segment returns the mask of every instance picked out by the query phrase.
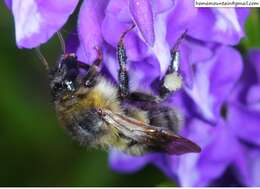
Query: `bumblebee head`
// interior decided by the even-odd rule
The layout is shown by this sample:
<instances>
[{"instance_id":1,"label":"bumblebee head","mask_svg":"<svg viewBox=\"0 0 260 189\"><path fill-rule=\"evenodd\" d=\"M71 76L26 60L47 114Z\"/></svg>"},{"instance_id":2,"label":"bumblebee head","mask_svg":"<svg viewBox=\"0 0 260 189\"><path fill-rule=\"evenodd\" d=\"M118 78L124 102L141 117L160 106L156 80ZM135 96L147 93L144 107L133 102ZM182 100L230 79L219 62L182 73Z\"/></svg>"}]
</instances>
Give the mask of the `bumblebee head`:
<instances>
[{"instance_id":1,"label":"bumblebee head","mask_svg":"<svg viewBox=\"0 0 260 189\"><path fill-rule=\"evenodd\" d=\"M77 58L75 54L66 54L61 57L61 61L59 63L49 74L50 80L50 84L51 92L54 98L55 99L66 94L70 94L76 91L78 85L76 79L79 73L79 70L77 64Z\"/></svg>"}]
</instances>

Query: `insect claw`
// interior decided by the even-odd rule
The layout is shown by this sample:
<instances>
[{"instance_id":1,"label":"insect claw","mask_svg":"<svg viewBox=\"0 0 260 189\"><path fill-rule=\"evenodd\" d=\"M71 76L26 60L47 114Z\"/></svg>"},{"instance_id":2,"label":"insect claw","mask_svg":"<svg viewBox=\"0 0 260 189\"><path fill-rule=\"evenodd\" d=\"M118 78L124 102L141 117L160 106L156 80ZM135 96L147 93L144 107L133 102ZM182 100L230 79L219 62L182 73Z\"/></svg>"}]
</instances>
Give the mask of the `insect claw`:
<instances>
[{"instance_id":1,"label":"insect claw","mask_svg":"<svg viewBox=\"0 0 260 189\"><path fill-rule=\"evenodd\" d=\"M101 108L97 108L96 110L99 115L101 116L105 115L104 114Z\"/></svg>"},{"instance_id":2,"label":"insect claw","mask_svg":"<svg viewBox=\"0 0 260 189\"><path fill-rule=\"evenodd\" d=\"M93 48L96 50L97 54L97 59L102 60L103 60L103 54L101 48L100 48L96 46Z\"/></svg>"},{"instance_id":3,"label":"insect claw","mask_svg":"<svg viewBox=\"0 0 260 189\"><path fill-rule=\"evenodd\" d=\"M120 43L122 43L124 39L124 38L127 34L128 33L133 29L135 28L136 24L133 22L131 27L124 32L122 34L120 38Z\"/></svg>"},{"instance_id":4,"label":"insect claw","mask_svg":"<svg viewBox=\"0 0 260 189\"><path fill-rule=\"evenodd\" d=\"M171 51L172 53L176 53L174 52L178 51L179 46L186 36L188 31L188 29L185 29L185 30L177 40L174 46Z\"/></svg>"},{"instance_id":5,"label":"insect claw","mask_svg":"<svg viewBox=\"0 0 260 189\"><path fill-rule=\"evenodd\" d=\"M95 49L97 54L97 58L93 64L98 67L99 67L102 62L103 58L103 54L101 48L100 48L96 46L92 47Z\"/></svg>"}]
</instances>

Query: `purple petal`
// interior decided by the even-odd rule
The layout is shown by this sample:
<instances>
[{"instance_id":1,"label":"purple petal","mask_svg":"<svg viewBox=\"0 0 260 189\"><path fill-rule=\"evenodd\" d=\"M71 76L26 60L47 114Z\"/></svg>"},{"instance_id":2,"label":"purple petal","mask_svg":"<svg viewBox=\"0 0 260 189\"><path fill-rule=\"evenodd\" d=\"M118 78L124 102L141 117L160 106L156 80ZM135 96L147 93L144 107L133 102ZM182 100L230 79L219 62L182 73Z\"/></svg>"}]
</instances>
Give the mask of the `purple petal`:
<instances>
[{"instance_id":1,"label":"purple petal","mask_svg":"<svg viewBox=\"0 0 260 189\"><path fill-rule=\"evenodd\" d=\"M246 20L250 13L250 9L248 8L237 8L236 11L238 19L239 22L241 27L244 28Z\"/></svg>"},{"instance_id":2,"label":"purple petal","mask_svg":"<svg viewBox=\"0 0 260 189\"><path fill-rule=\"evenodd\" d=\"M158 167L164 174L175 182L178 182L178 180L177 176L175 172L177 168L178 162L178 157L176 156L172 156L165 154L157 154L155 155L154 155L152 160L154 165Z\"/></svg>"},{"instance_id":3,"label":"purple petal","mask_svg":"<svg viewBox=\"0 0 260 189\"><path fill-rule=\"evenodd\" d=\"M256 187L260 187L260 179L259 181L260 175L260 171L259 173L260 167L260 150L256 149L257 150L252 150L248 151L249 157L248 161L250 168L251 175L252 179L250 187L251 186Z\"/></svg>"},{"instance_id":4,"label":"purple petal","mask_svg":"<svg viewBox=\"0 0 260 189\"><path fill-rule=\"evenodd\" d=\"M114 14L108 13L107 13L103 21L102 26L102 33L105 40L108 43L114 47L117 47L117 45L123 32L124 32L129 28L132 26L127 22L120 22L120 20ZM148 48L146 44L141 40L140 41L138 34L134 31L136 30L133 30L127 34L124 40L125 48L126 46L126 51L128 58L128 60L133 61L137 61L141 60L146 56L148 52Z\"/></svg>"},{"instance_id":5,"label":"purple petal","mask_svg":"<svg viewBox=\"0 0 260 189\"><path fill-rule=\"evenodd\" d=\"M155 39L154 29L153 12L151 4L149 0L129 0L129 5L130 11L136 24L140 31L145 41L151 46L153 46Z\"/></svg>"},{"instance_id":6,"label":"purple petal","mask_svg":"<svg viewBox=\"0 0 260 189\"><path fill-rule=\"evenodd\" d=\"M202 122L196 121L191 124L193 125L191 135L196 135L197 139L196 142L200 144L202 148L202 152L198 155L194 154L189 156L189 154L181 156L179 164L178 173L180 180L181 186L206 186L213 181L218 178L223 174L226 169L231 163L236 161L235 159L238 153L240 155L240 148L238 143L233 135L227 128L222 120L215 128Z\"/></svg>"},{"instance_id":7,"label":"purple petal","mask_svg":"<svg viewBox=\"0 0 260 189\"><path fill-rule=\"evenodd\" d=\"M174 2L171 0L153 0L152 3L153 9L156 14L159 14L167 11L173 7L174 6Z\"/></svg>"},{"instance_id":8,"label":"purple petal","mask_svg":"<svg viewBox=\"0 0 260 189\"><path fill-rule=\"evenodd\" d=\"M214 104L214 98L210 93L210 84L209 80L210 68L211 67L210 62L205 62L207 63L201 63L196 65L196 72L194 75L192 88L190 88L186 87L185 90L187 93L193 100L197 106L197 107L199 111L205 119L212 121L215 121L215 117L213 112Z\"/></svg>"},{"instance_id":9,"label":"purple petal","mask_svg":"<svg viewBox=\"0 0 260 189\"><path fill-rule=\"evenodd\" d=\"M228 115L227 120L228 118L228 124L232 129L233 133L237 135L240 138L250 143L260 146L260 112L255 111L238 104L232 103L230 103L228 107Z\"/></svg>"},{"instance_id":10,"label":"purple petal","mask_svg":"<svg viewBox=\"0 0 260 189\"><path fill-rule=\"evenodd\" d=\"M94 61L97 55L96 52L95 48L101 48L101 45L103 41L101 30L101 27L102 21L104 17L105 9L107 5L107 1L105 0L95 1L97 0L86 0L88 1L84 1L81 7L79 15L78 26L79 38L81 42L80 51L84 51L85 55L84 61L90 63Z\"/></svg>"},{"instance_id":11,"label":"purple petal","mask_svg":"<svg viewBox=\"0 0 260 189\"><path fill-rule=\"evenodd\" d=\"M193 6L193 1L176 0L175 3L173 10L170 13L167 18L167 40L171 47L173 46L176 40L184 30L189 29L189 27L190 23L197 13L197 9Z\"/></svg>"},{"instance_id":12,"label":"purple petal","mask_svg":"<svg viewBox=\"0 0 260 189\"><path fill-rule=\"evenodd\" d=\"M123 0L111 0L108 5L106 10L106 14L102 24L102 34L106 42L116 48L122 34L132 26L132 18L129 10L128 3L127 3ZM143 40L140 40L140 38L137 32L137 29L134 29L128 33L125 37L124 42L126 49L127 56L129 61L139 61L148 56L148 47Z\"/></svg>"},{"instance_id":13,"label":"purple petal","mask_svg":"<svg viewBox=\"0 0 260 189\"><path fill-rule=\"evenodd\" d=\"M186 91L194 101L197 105L204 118L215 122L219 115L221 106L224 101L228 96L235 83L239 78L241 74L242 68L242 60L240 55L237 51L232 48L223 46L217 50L215 56L210 59L210 60L196 64L195 68L194 79L192 88L186 88Z\"/></svg>"},{"instance_id":14,"label":"purple petal","mask_svg":"<svg viewBox=\"0 0 260 189\"><path fill-rule=\"evenodd\" d=\"M253 109L260 112L260 84L256 85L255 85L250 88L247 95L247 104L249 108L250 106L250 109Z\"/></svg>"},{"instance_id":15,"label":"purple petal","mask_svg":"<svg viewBox=\"0 0 260 189\"><path fill-rule=\"evenodd\" d=\"M166 25L165 18L158 18L155 27L155 39L154 46L150 50L150 54L148 54L149 50L147 45L142 41L136 32L136 29L132 30L125 38L125 45L127 50L127 54L130 61L140 61L153 53L156 57L159 62L161 67L160 68L162 75L166 70L170 61L170 49L167 42L166 37L165 39L166 33ZM120 1L119 0L119 5L114 2L118 2L114 0L109 3L106 16L102 25L102 32L104 37L107 42L115 47L119 40L121 34L125 31L131 26L131 22L128 21L125 17L122 22L120 15L127 15L121 12L128 12L125 8L125 2Z\"/></svg>"},{"instance_id":16,"label":"purple petal","mask_svg":"<svg viewBox=\"0 0 260 189\"><path fill-rule=\"evenodd\" d=\"M200 174L201 174L199 169L197 166L200 156L200 154L184 154L186 155L179 156L178 159L178 163L177 168L173 171L177 173L179 180L181 186L193 186L197 185L198 182L200 182ZM187 127L184 128L184 136L187 137L198 144L199 144L202 149L202 153L203 153L205 148L211 143L212 143L212 137L215 132L214 131L212 126L200 120L196 119L192 119L187 123Z\"/></svg>"},{"instance_id":17,"label":"purple petal","mask_svg":"<svg viewBox=\"0 0 260 189\"><path fill-rule=\"evenodd\" d=\"M192 25L189 30L189 33L191 36L201 40L218 42L224 44L228 44L233 45L237 44L244 35L243 27L245 19L248 15L243 13L243 14L239 13L239 16L235 9L229 8L230 9L220 8L200 8L197 15L196 19L193 20Z\"/></svg>"},{"instance_id":18,"label":"purple petal","mask_svg":"<svg viewBox=\"0 0 260 189\"><path fill-rule=\"evenodd\" d=\"M229 98L229 101L239 101L243 104L247 106L253 107L254 105L259 111L258 95L258 88L257 90L260 80L260 68L259 64L260 58L260 51L257 49L251 49L248 55L245 63L244 66L243 74L240 80L232 91L232 92Z\"/></svg>"},{"instance_id":19,"label":"purple petal","mask_svg":"<svg viewBox=\"0 0 260 189\"><path fill-rule=\"evenodd\" d=\"M248 153L245 148L242 147L242 145L240 145L240 150L236 155L234 162L235 169L236 173L234 174L238 177L236 179L240 181L245 186L251 186L252 184L251 176L251 172L250 168L248 164L248 156L246 154Z\"/></svg>"},{"instance_id":20,"label":"purple petal","mask_svg":"<svg viewBox=\"0 0 260 189\"><path fill-rule=\"evenodd\" d=\"M170 168L170 170L178 175L179 184L182 186L192 186L196 185L196 183L200 182L200 171L197 166L197 163L199 159L200 155L201 154L184 154L184 155L177 157L177 160L172 157L173 158L171 162L170 161L168 167L168 172ZM182 134L186 137L197 143L202 149L202 153L206 147L212 142L212 137L215 132L214 131L214 127L200 120L196 119L193 119L188 122L187 122L186 126L183 131ZM166 170L165 173L167 173Z\"/></svg>"},{"instance_id":21,"label":"purple petal","mask_svg":"<svg viewBox=\"0 0 260 189\"><path fill-rule=\"evenodd\" d=\"M111 74L111 77L112 75L114 81L118 81L118 75L119 65L116 59L116 50L112 47L109 45L105 45L103 49L104 59L103 63L104 62L106 66L106 67Z\"/></svg>"},{"instance_id":22,"label":"purple petal","mask_svg":"<svg viewBox=\"0 0 260 189\"><path fill-rule=\"evenodd\" d=\"M226 130L227 131L219 131L222 132L218 134L214 140L214 143L213 143L206 148L205 149L203 154L201 154L200 159L198 163L198 168L201 176L201 180L198 182L198 186L205 186L212 182L214 180L222 176L224 172L227 168L229 166L236 161L237 158L244 154L239 150L241 150L239 144L235 139L233 135Z\"/></svg>"},{"instance_id":23,"label":"purple petal","mask_svg":"<svg viewBox=\"0 0 260 189\"><path fill-rule=\"evenodd\" d=\"M228 96L229 95L231 90L240 77L242 72L243 67L242 58L238 51L232 48L227 47L223 47L219 52L219 54L214 65L211 69L210 77L209 78L211 82L211 84L210 88L211 94L213 94L215 98L215 111L217 114L220 110L220 107L224 101Z\"/></svg>"},{"instance_id":24,"label":"purple petal","mask_svg":"<svg viewBox=\"0 0 260 189\"><path fill-rule=\"evenodd\" d=\"M154 80L155 79L160 76L160 72L159 65L158 61L153 57L149 57L144 59L140 61L132 61L128 62L129 78L130 90L133 91L137 90L140 91L147 91L145 92L151 91L151 84ZM106 48L104 52L104 61L106 65L106 66L112 75L115 80L117 81L119 65L115 58L115 53L114 49L110 48Z\"/></svg>"},{"instance_id":25,"label":"purple petal","mask_svg":"<svg viewBox=\"0 0 260 189\"><path fill-rule=\"evenodd\" d=\"M201 62L207 61L209 59L213 56L213 51L209 48L204 45L206 44L200 43L196 42L198 41L192 40L187 40L182 43L180 50L180 61L181 59L180 68L181 72L185 82L185 85L190 88L193 84L193 72L192 68L196 63Z\"/></svg>"},{"instance_id":26,"label":"purple petal","mask_svg":"<svg viewBox=\"0 0 260 189\"><path fill-rule=\"evenodd\" d=\"M252 65L256 74L258 82L260 82L260 62L259 64L260 58L260 50L258 49L251 49L249 53L248 60L249 58L249 61Z\"/></svg>"},{"instance_id":27,"label":"purple petal","mask_svg":"<svg viewBox=\"0 0 260 189\"><path fill-rule=\"evenodd\" d=\"M115 16L118 20L120 22L126 23L130 23L132 20L131 14L129 9L128 2L127 2L124 0L110 0L106 9L106 14L111 14Z\"/></svg>"},{"instance_id":28,"label":"purple petal","mask_svg":"<svg viewBox=\"0 0 260 189\"><path fill-rule=\"evenodd\" d=\"M112 150L110 152L109 159L109 163L112 169L116 171L121 172L128 173L137 171L142 168L148 163L150 162L150 157L149 155L143 156L131 156L118 151Z\"/></svg>"},{"instance_id":29,"label":"purple petal","mask_svg":"<svg viewBox=\"0 0 260 189\"><path fill-rule=\"evenodd\" d=\"M149 163L152 163L162 170L167 176L175 180L176 180L176 176L174 172L176 166L177 160L175 156L171 156L163 154L149 154L142 156L131 156L115 150L111 150L110 152L109 159L109 163L112 169L115 171L123 173L130 173L135 172L141 169Z\"/></svg>"},{"instance_id":30,"label":"purple petal","mask_svg":"<svg viewBox=\"0 0 260 189\"><path fill-rule=\"evenodd\" d=\"M130 62L129 66L130 86L131 91L139 91L146 92L151 92L151 85L154 80L159 77L160 77L160 67L159 62L154 58L156 57L150 57L145 59L144 59L141 61L134 62Z\"/></svg>"},{"instance_id":31,"label":"purple petal","mask_svg":"<svg viewBox=\"0 0 260 189\"><path fill-rule=\"evenodd\" d=\"M105 41L111 45L116 48L122 34L130 28L131 26L129 22L121 22L117 16L113 13L108 12L105 17L102 24L102 33L104 37ZM134 30L130 31L125 37L125 44L127 42L130 35L133 36L132 34ZM128 51L128 48L127 49Z\"/></svg>"},{"instance_id":32,"label":"purple petal","mask_svg":"<svg viewBox=\"0 0 260 189\"><path fill-rule=\"evenodd\" d=\"M189 44L187 43L183 43L180 48L180 71L183 77L184 82L185 86L190 87L193 85L193 76L194 78L192 67L195 62L191 62L190 56L189 56L191 51L195 50L196 52L196 48L189 48Z\"/></svg>"},{"instance_id":33,"label":"purple petal","mask_svg":"<svg viewBox=\"0 0 260 189\"><path fill-rule=\"evenodd\" d=\"M45 42L56 32L64 25L68 18L75 8L79 0L73 0L65 2L61 0L56 1L48 0L43 1L41 0L29 0L25 1L21 0L17 0L10 2L9 0L8 5L12 5L12 10L14 18L15 23L16 35L16 43L19 48L32 48L36 47Z\"/></svg>"},{"instance_id":34,"label":"purple petal","mask_svg":"<svg viewBox=\"0 0 260 189\"><path fill-rule=\"evenodd\" d=\"M12 6L12 0L5 0L5 3L7 7L11 10Z\"/></svg>"},{"instance_id":35,"label":"purple petal","mask_svg":"<svg viewBox=\"0 0 260 189\"><path fill-rule=\"evenodd\" d=\"M170 62L171 58L170 51L171 47L170 47L168 42L166 38L167 31L166 18L164 17L157 17L157 19L155 23L154 22L155 35L155 39L153 47L150 48L150 52L155 56L160 64L161 75L163 75L166 71Z\"/></svg>"},{"instance_id":36,"label":"purple petal","mask_svg":"<svg viewBox=\"0 0 260 189\"><path fill-rule=\"evenodd\" d=\"M151 49L150 47L151 52L155 55L157 59L160 63L161 73L161 75L164 75L168 67L171 60L170 50L175 44L177 40L184 31L185 30L178 30L173 34L169 35L169 24L171 27L171 24L167 23L167 17L165 16L161 16L161 15L156 17L156 22L154 23L155 33L155 41L154 45ZM187 60L190 58L193 59L193 55L195 54L193 49L188 52L192 54L188 54L182 49L188 48L184 46L185 42L186 41L183 41L180 46L181 56L181 71L186 72L184 71L190 72L189 67L185 62L187 63L191 60ZM205 58L204 54L201 54L201 59ZM188 77L186 81L186 77L184 75L185 82L188 82ZM187 77L191 76L189 75L191 74L187 73Z\"/></svg>"}]
</instances>

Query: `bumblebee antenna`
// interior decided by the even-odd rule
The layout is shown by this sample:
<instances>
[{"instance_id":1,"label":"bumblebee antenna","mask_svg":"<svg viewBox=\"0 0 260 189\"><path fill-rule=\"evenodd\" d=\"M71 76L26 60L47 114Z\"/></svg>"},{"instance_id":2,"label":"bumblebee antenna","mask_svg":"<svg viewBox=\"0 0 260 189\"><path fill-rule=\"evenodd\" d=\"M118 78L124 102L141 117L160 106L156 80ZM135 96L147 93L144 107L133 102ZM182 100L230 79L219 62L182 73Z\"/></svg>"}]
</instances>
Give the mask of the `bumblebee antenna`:
<instances>
[{"instance_id":1,"label":"bumblebee antenna","mask_svg":"<svg viewBox=\"0 0 260 189\"><path fill-rule=\"evenodd\" d=\"M36 48L35 49L35 50L41 62L44 66L47 71L49 70L49 65L46 59L41 52L39 47L38 47Z\"/></svg>"},{"instance_id":2,"label":"bumblebee antenna","mask_svg":"<svg viewBox=\"0 0 260 189\"><path fill-rule=\"evenodd\" d=\"M58 31L57 33L57 37L58 36L61 47L64 54L66 53L65 42L63 38L61 33Z\"/></svg>"}]
</instances>

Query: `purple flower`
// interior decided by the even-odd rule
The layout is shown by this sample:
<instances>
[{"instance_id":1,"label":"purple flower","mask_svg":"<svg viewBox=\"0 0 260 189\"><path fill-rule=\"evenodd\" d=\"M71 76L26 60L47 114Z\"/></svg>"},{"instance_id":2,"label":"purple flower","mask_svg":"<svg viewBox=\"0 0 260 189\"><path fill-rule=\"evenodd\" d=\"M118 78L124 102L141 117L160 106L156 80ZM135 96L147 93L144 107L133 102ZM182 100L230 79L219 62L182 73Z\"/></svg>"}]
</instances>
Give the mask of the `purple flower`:
<instances>
[{"instance_id":1,"label":"purple flower","mask_svg":"<svg viewBox=\"0 0 260 189\"><path fill-rule=\"evenodd\" d=\"M123 155L118 155L120 152L112 152L110 162L113 168L118 171L129 172L135 171L148 163L152 163L159 167L165 174L174 179L178 178L178 182L182 186L259 186L258 177L259 177L260 147L259 141L260 135L260 129L259 124L260 120L259 97L258 93L259 77L259 72L260 50L252 50L249 55L242 77L238 80L242 70L242 62L238 53L229 47L221 47L216 51L215 59L214 56L206 62L198 63L195 68L195 75L199 73L201 78L201 68L205 76L205 80L212 80L207 88L213 90L207 90L203 89L207 84L199 85L199 80L195 79L194 84L199 87L197 91L203 91L208 94L204 96L208 99L204 99L203 103L207 105L207 101L218 101L215 106L218 110L218 114L215 114L216 122L211 122L205 121L205 117L201 116L196 117L197 113L187 117L185 127L183 130L183 134L198 143L203 149L200 154L188 154L178 157L163 155L148 155L140 158ZM187 100L187 96L184 95L182 101ZM190 112L191 110L191 104L187 104ZM121 165L130 165L130 167L124 166ZM217 73L222 70L222 74ZM196 103L195 99L192 104ZM225 54L230 56L224 56Z\"/></svg>"},{"instance_id":2,"label":"purple flower","mask_svg":"<svg viewBox=\"0 0 260 189\"><path fill-rule=\"evenodd\" d=\"M260 150L260 125L259 127L260 119L260 100L259 96L260 90L259 86L260 82L259 73L260 75L260 68L259 64L260 58L260 49L251 49L246 59L245 68L242 76L234 91L235 91L231 97L229 101L229 115L227 120L234 135L244 144L243 147L245 151L244 155L245 155L247 159L246 166L248 173L248 179L244 182L246 182L251 186L260 186L259 177L259 164L260 158L259 154Z\"/></svg>"},{"instance_id":3,"label":"purple flower","mask_svg":"<svg viewBox=\"0 0 260 189\"><path fill-rule=\"evenodd\" d=\"M248 13L248 9L194 9L192 1L170 0L160 0L156 1L140 0L129 0L129 3L123 0L102 0L98 1L92 0L84 1L81 7L78 20L78 24L79 36L87 51L93 51L93 46L98 45L104 40L114 47L121 33L127 28L129 23L133 21L137 24L138 32L129 38L134 39L134 37L141 38L141 41L156 49L158 45L168 45L172 46L178 36L183 30L188 29L190 36L205 41L210 41L227 44L237 44L243 35L243 25ZM70 15L74 10L79 1L73 0L65 3L62 1L48 1L38 0L34 1L30 0L26 1L16 0L5 0L7 5L13 12L15 22L17 45L20 47L30 48L35 47L45 42L64 25ZM160 44L164 40L167 44Z\"/></svg>"},{"instance_id":4,"label":"purple flower","mask_svg":"<svg viewBox=\"0 0 260 189\"><path fill-rule=\"evenodd\" d=\"M172 0L160 0L156 1L142 0L129 0L129 4L124 0L89 0L82 3L78 17L78 24L77 28L80 45L75 50L80 60L87 63L93 62L96 57L96 52L94 47L102 47L104 54L105 64L116 80L118 67L115 57L115 48L121 34L130 26L132 22L136 22L137 28L126 36L125 42L129 63L131 78L134 78L132 89L138 88L141 82L144 89L148 90L152 81L156 78L164 74L170 61L170 50L176 42L176 39L187 29L189 37L195 40L187 40L181 47L181 71L184 77L186 86L191 87L193 79L192 72L192 67L194 63L210 57L212 53L210 49L203 43L208 42L213 42L227 44L237 44L243 35L243 26L248 13L248 9L194 9L192 1ZM36 47L45 42L56 32L62 27L79 2L75 0L66 3L36 0L38 1L32 1L6 0L6 3L13 13L15 22L16 34L16 39L18 47L31 48ZM212 113L204 105L202 110L208 119L212 119ZM202 41L197 43L195 39ZM149 76L145 71L149 70Z\"/></svg>"},{"instance_id":5,"label":"purple flower","mask_svg":"<svg viewBox=\"0 0 260 189\"><path fill-rule=\"evenodd\" d=\"M176 39L182 34L184 30L188 30L188 36L206 42L214 42L226 44L237 44L243 35L243 25L248 13L248 9L197 9L193 7L193 3L189 1L175 0L160 0L156 1L142 0L129 0L129 4L124 0L89 0L82 3L78 17L78 24L77 29L79 36L80 45L76 50L80 60L87 63L93 62L96 57L96 52L94 47L101 47L105 52L105 64L116 80L118 67L115 57L115 48L121 34L130 26L132 22L136 23L137 27L134 31L128 34L125 41L131 74L135 75L131 78L137 78L132 83L136 84L133 89L138 88L139 83L146 83L144 89L148 89L151 83L155 78L164 74L170 61L170 50L176 42ZM78 2L75 0L65 3L39 0L33 1L6 0L6 3L13 13L15 22L16 34L16 39L18 47L31 48L36 47L45 42L56 32L61 28L75 8ZM187 86L192 86L192 76L191 72L193 63L207 58L212 54L208 48L203 44L188 41L181 46L182 65L181 68ZM150 70L151 75L146 74L145 70ZM203 10L209 14L202 14Z\"/></svg>"},{"instance_id":6,"label":"purple flower","mask_svg":"<svg viewBox=\"0 0 260 189\"><path fill-rule=\"evenodd\" d=\"M6 0L6 4L12 12L14 17L15 27L16 41L18 48L31 48L36 47L43 43L47 42L53 34L59 30L64 25L68 18L71 13L72 13L78 2L78 0L71 0L65 2L61 0L56 1L48 0L29 0L25 1L21 0Z\"/></svg>"},{"instance_id":7,"label":"purple flower","mask_svg":"<svg viewBox=\"0 0 260 189\"><path fill-rule=\"evenodd\" d=\"M111 167L115 170L123 172L130 172L137 171L148 163L152 163L158 167L168 176L183 186L197 186L218 185L227 172L235 172L240 174L233 175L235 182L226 184L256 185L257 172L253 169L260 166L257 156L260 152L251 146L260 144L259 139L252 140L251 136L257 137L258 124L259 97L258 92L259 86L252 75L241 77L249 79L239 81L240 85L236 85L243 70L242 60L239 53L229 45L236 45L244 35L243 26L248 14L248 9L194 8L193 1L173 0L127 0L84 0L81 5L76 30L78 34L76 41L72 35L67 41L67 51L76 52L80 60L91 65L97 56L94 48L98 47L102 49L104 56L104 66L116 82L117 78L118 64L116 60L116 47L122 33L135 23L137 27L126 36L125 43L128 59L128 66L131 86L131 90L153 91L151 85L154 80L164 74L170 62L170 51L182 33L187 30L187 36L180 46L181 60L180 70L184 80L184 88L172 96L167 103L178 107L185 116L185 121L181 134L199 143L203 150L201 154L189 154L178 157L164 154L150 154L140 157L132 157L112 150L109 159ZM6 3L13 13L15 22L17 46L27 48L36 47L45 42L66 23L68 18L78 4L76 0L67 2L55 1L32 1L6 0ZM247 83L250 79L252 85L249 89ZM245 127L245 122L250 123L250 127ZM244 94L245 88L248 92Z\"/></svg>"}]
</instances>

